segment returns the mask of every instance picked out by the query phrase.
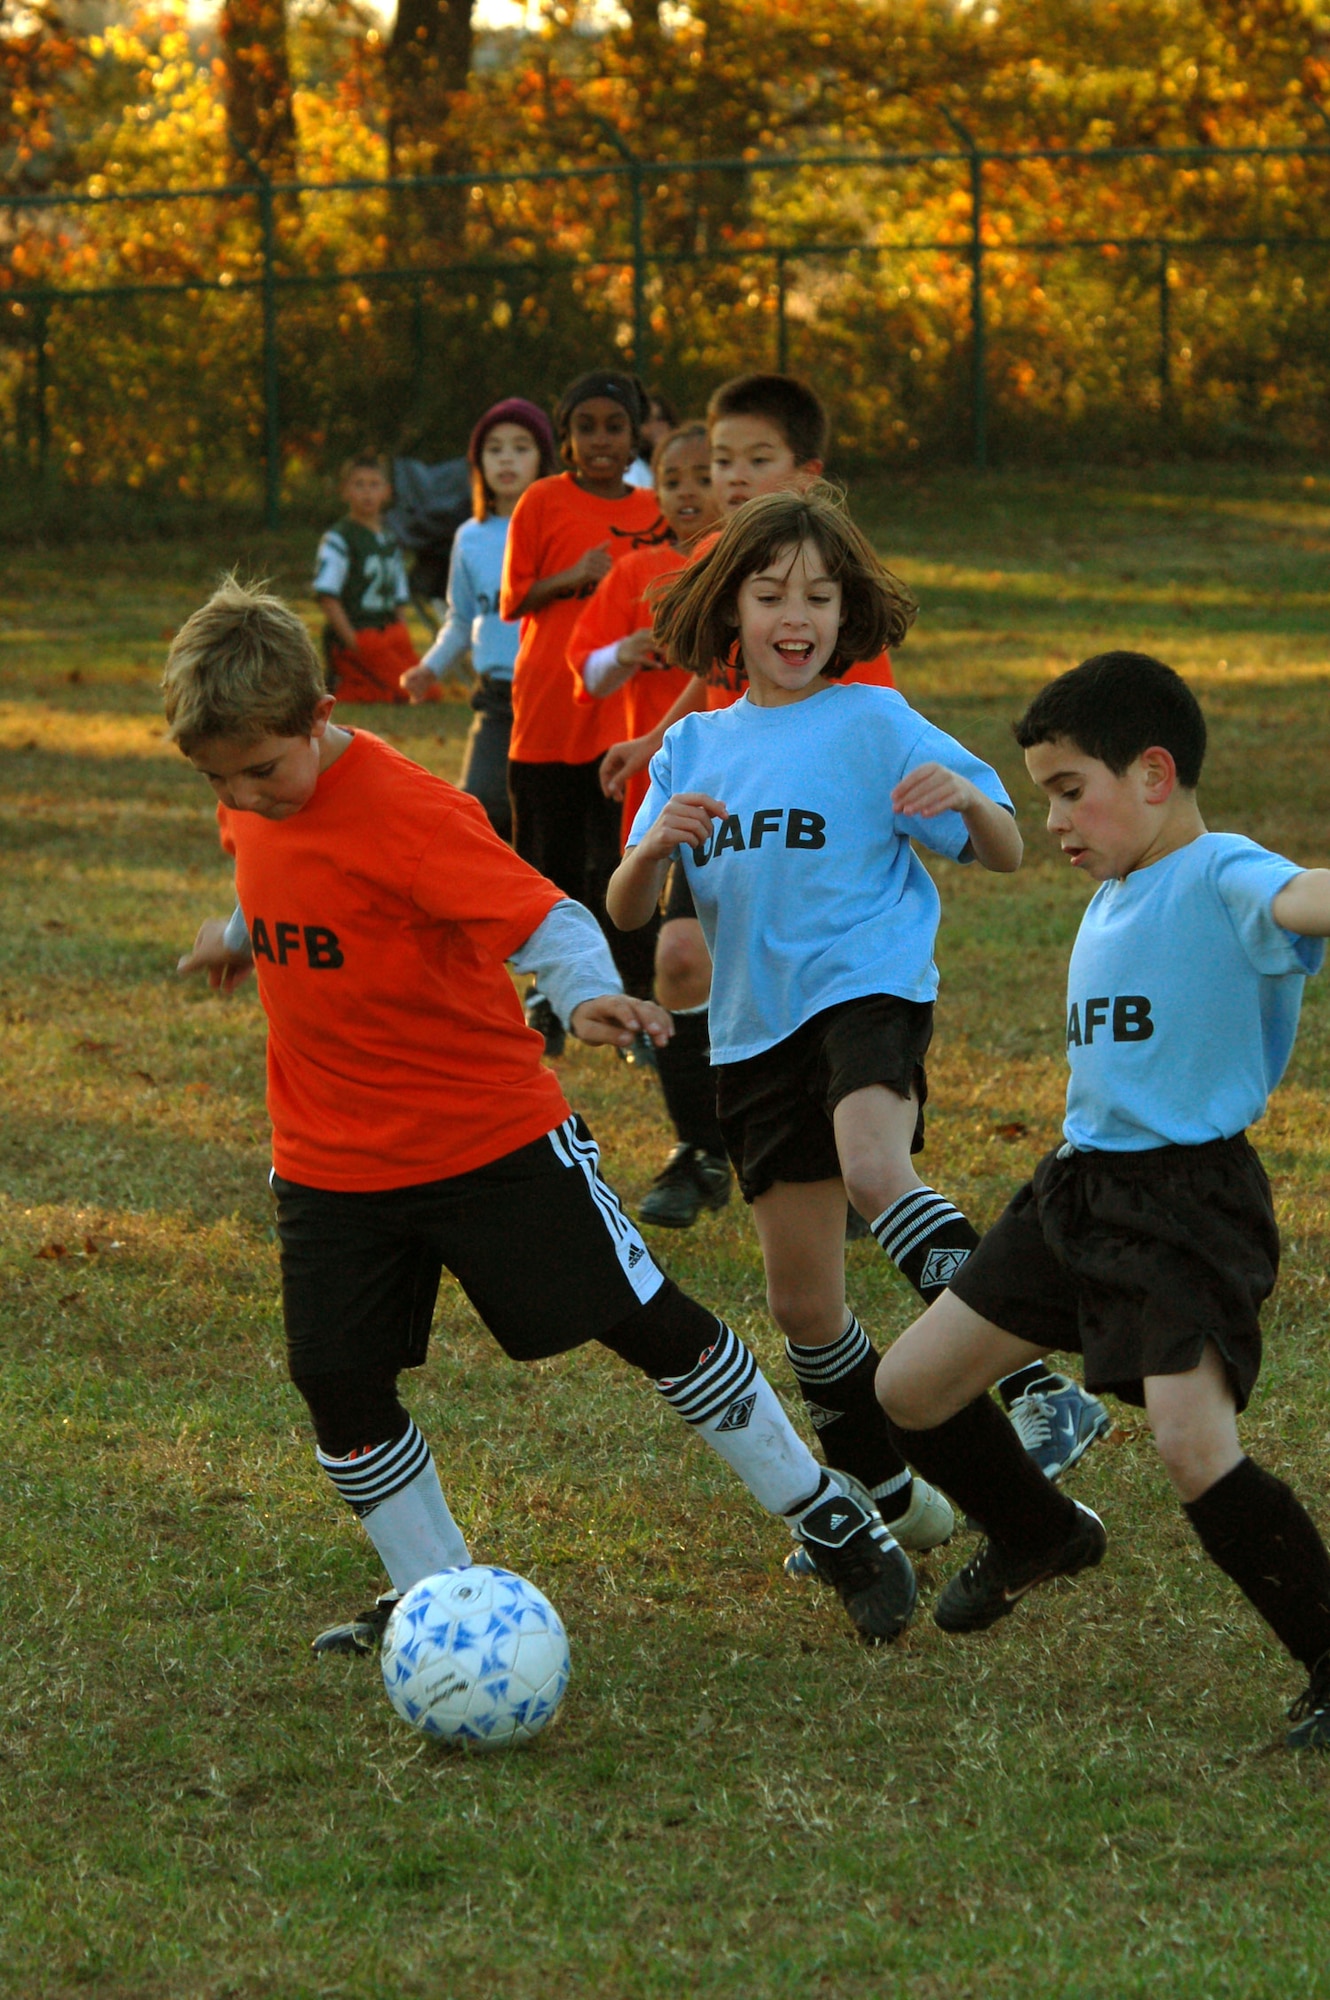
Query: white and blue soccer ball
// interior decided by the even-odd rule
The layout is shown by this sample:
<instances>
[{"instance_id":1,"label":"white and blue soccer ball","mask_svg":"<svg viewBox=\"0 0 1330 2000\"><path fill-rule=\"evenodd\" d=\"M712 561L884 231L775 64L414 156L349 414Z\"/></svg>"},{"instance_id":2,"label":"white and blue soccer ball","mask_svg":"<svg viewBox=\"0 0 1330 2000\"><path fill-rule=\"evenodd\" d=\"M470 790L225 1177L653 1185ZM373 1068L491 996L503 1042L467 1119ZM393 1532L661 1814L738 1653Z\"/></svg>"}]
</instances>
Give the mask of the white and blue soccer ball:
<instances>
[{"instance_id":1,"label":"white and blue soccer ball","mask_svg":"<svg viewBox=\"0 0 1330 2000\"><path fill-rule=\"evenodd\" d=\"M382 1638L381 1667L388 1696L400 1717L428 1736L479 1750L527 1743L549 1724L559 1708L570 1674L570 1655L566 1632L558 1613L533 1583L502 1568L474 1565L444 1571L419 1581L396 1605Z\"/></svg>"}]
</instances>

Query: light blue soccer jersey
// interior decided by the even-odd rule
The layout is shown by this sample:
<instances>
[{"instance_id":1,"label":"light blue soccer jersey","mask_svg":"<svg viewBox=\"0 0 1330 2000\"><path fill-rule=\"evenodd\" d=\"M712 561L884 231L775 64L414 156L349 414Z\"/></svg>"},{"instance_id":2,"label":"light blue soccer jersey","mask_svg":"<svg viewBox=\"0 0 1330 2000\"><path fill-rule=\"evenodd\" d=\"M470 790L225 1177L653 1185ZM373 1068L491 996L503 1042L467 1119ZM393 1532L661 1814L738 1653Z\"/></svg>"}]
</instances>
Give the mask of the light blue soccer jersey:
<instances>
[{"instance_id":1,"label":"light blue soccer jersey","mask_svg":"<svg viewBox=\"0 0 1330 2000\"><path fill-rule=\"evenodd\" d=\"M1169 1144L1192 1145L1234 1136L1260 1117L1286 1066L1297 1030L1304 980L1322 966L1325 943L1284 930L1270 914L1274 897L1301 869L1238 834L1206 834L1153 864L1101 885L1086 908L1069 965L1067 1038L1070 1075L1064 1133L1082 1150L1137 1151Z\"/></svg>"},{"instance_id":2,"label":"light blue soccer jersey","mask_svg":"<svg viewBox=\"0 0 1330 2000\"><path fill-rule=\"evenodd\" d=\"M440 677L469 645L474 671L511 682L520 636L519 624L501 620L498 609L501 577L508 529L508 517L492 515L483 520L471 519L460 526L452 544L447 592L448 617L421 662Z\"/></svg>"},{"instance_id":3,"label":"light blue soccer jersey","mask_svg":"<svg viewBox=\"0 0 1330 2000\"><path fill-rule=\"evenodd\" d=\"M968 833L959 813L928 819L898 817L889 803L893 786L918 765L937 761L969 778L987 796L1009 807L1008 796L991 768L917 714L895 690L856 684L834 686L794 704L765 709L744 698L723 711L688 715L671 728L651 765L651 786L635 820L629 845L640 841L673 793L704 792L724 803L729 814L702 848L679 850L715 968L710 1014L712 1062L740 1062L780 1043L821 1009L878 992L916 1001L933 1000L939 983L932 953L941 908L938 894L910 840L957 861L968 857Z\"/></svg>"}]
</instances>

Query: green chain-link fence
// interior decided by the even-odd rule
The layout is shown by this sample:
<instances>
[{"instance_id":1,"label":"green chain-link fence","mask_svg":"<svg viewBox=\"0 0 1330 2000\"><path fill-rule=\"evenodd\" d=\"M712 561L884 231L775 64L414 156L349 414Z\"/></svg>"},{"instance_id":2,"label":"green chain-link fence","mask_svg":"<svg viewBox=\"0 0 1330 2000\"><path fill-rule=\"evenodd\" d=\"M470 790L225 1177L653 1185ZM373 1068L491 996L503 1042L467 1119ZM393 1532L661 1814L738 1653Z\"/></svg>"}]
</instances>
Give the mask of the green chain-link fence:
<instances>
[{"instance_id":1,"label":"green chain-link fence","mask_svg":"<svg viewBox=\"0 0 1330 2000\"><path fill-rule=\"evenodd\" d=\"M831 403L840 453L900 460L1062 452L1319 448L1329 442L1330 240L1317 228L1330 190L1330 146L985 150L954 120L951 150L817 153L693 161L639 159L615 134L616 157L581 166L421 179L272 182L0 198L0 436L0 451L23 475L80 486L155 486L199 498L260 498L268 522L348 451L367 442L437 458L456 450L485 402L518 391L550 402L571 375L614 354L694 411L717 379L746 368L777 367L808 375Z\"/></svg>"}]
</instances>

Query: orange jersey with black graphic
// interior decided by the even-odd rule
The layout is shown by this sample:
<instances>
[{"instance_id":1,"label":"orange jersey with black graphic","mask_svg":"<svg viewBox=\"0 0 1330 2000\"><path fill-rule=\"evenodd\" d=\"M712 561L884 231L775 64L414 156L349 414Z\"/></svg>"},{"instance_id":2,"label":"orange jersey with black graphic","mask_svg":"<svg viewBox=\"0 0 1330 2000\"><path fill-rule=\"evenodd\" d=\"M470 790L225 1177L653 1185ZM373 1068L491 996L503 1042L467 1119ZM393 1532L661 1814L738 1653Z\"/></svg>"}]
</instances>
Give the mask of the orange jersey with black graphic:
<instances>
[{"instance_id":1,"label":"orange jersey with black graphic","mask_svg":"<svg viewBox=\"0 0 1330 2000\"><path fill-rule=\"evenodd\" d=\"M300 811L282 822L218 807L222 846L235 858L237 894L249 928L261 998L268 1018L268 1098L276 1172L292 1182L335 1191L372 1191L412 1185L472 1171L546 1134L569 1114L560 1086L542 1062L542 1039L528 1028L505 961L541 924L562 894L496 837L479 803L359 729Z\"/></svg>"},{"instance_id":2,"label":"orange jersey with black graphic","mask_svg":"<svg viewBox=\"0 0 1330 2000\"><path fill-rule=\"evenodd\" d=\"M652 491L632 488L626 497L611 502L586 493L569 472L535 482L520 498L511 519L505 552L500 602L501 616L512 620L534 583L573 566L588 550L606 544L615 563L635 549L664 541L668 532ZM593 594L590 586L582 596L555 600L523 619L513 679L513 726L509 752L512 761L582 763L593 761L625 734L622 697L612 696L602 702L579 704L567 661L568 645L583 605Z\"/></svg>"},{"instance_id":3,"label":"orange jersey with black graphic","mask_svg":"<svg viewBox=\"0 0 1330 2000\"><path fill-rule=\"evenodd\" d=\"M583 705L597 700L586 692L581 678L589 655L651 624L653 615L647 589L656 579L676 573L689 559L674 542L637 548L618 561L579 613L568 648L568 661L575 679L575 698ZM615 740L638 737L656 728L693 677L680 668L639 668L620 690L623 728ZM625 791L622 827L625 838L648 787L649 774L644 770L629 778Z\"/></svg>"}]
</instances>

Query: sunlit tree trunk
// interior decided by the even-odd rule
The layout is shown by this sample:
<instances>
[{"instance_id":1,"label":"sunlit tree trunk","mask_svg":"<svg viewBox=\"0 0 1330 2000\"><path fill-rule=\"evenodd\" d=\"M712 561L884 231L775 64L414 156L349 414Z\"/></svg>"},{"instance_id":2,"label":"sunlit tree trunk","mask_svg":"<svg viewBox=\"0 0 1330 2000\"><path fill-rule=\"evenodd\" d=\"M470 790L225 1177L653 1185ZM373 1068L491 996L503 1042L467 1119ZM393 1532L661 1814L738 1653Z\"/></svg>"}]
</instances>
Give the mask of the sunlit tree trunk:
<instances>
[{"instance_id":1,"label":"sunlit tree trunk","mask_svg":"<svg viewBox=\"0 0 1330 2000\"><path fill-rule=\"evenodd\" d=\"M400 0L387 54L389 156L392 171L449 172L465 165L450 132L450 97L467 89L473 46L472 0Z\"/></svg>"},{"instance_id":2,"label":"sunlit tree trunk","mask_svg":"<svg viewBox=\"0 0 1330 2000\"><path fill-rule=\"evenodd\" d=\"M293 176L295 168L295 131L284 0L224 0L219 27L225 70L225 97L229 140L239 168L244 169L255 161L275 179Z\"/></svg>"}]
</instances>

